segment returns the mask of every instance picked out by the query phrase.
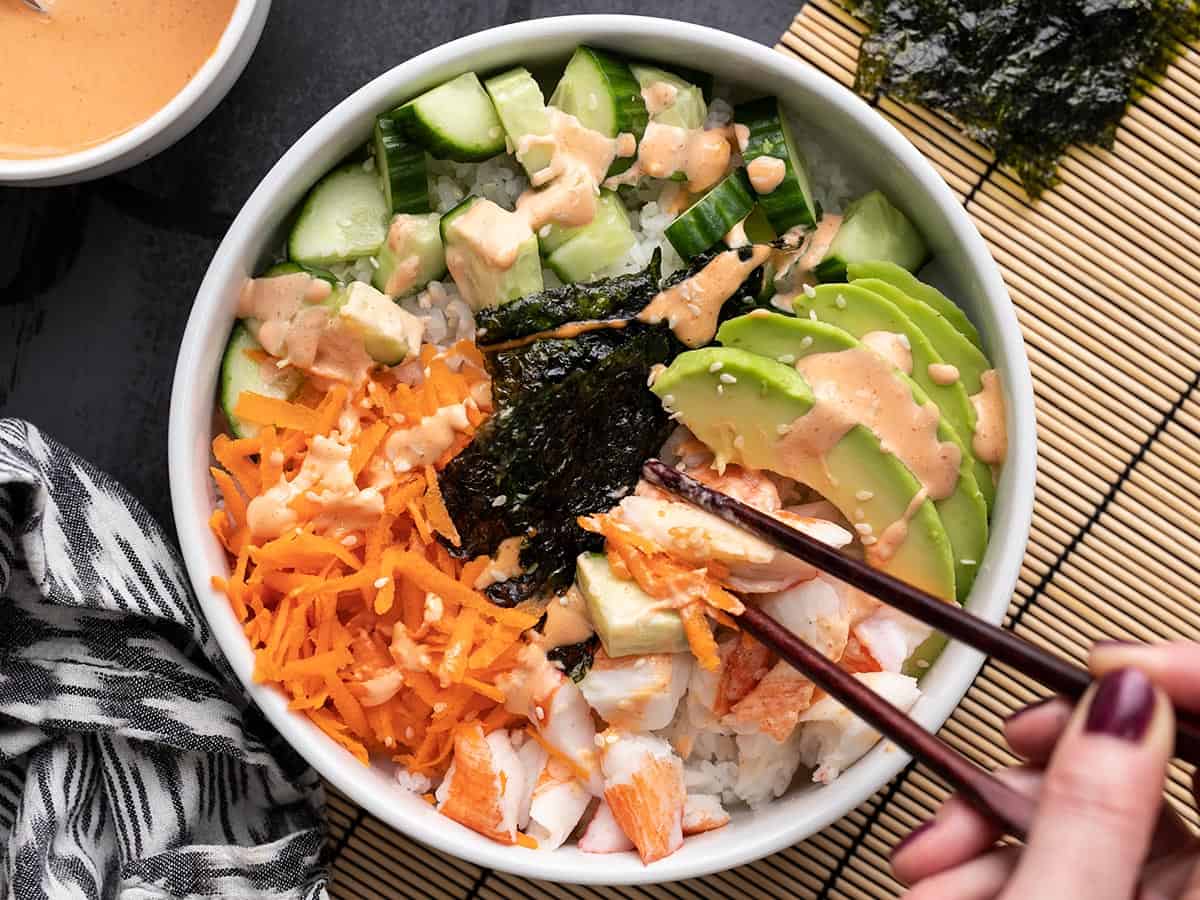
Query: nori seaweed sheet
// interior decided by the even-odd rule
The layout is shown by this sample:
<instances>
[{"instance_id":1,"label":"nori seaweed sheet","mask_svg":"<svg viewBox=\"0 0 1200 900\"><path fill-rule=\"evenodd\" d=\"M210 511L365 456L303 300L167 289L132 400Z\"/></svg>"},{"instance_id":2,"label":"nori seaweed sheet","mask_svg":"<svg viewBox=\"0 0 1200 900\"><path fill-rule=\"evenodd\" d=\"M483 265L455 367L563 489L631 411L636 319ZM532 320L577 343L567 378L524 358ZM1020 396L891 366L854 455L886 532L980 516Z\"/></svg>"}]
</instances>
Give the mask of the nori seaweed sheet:
<instances>
[{"instance_id":1,"label":"nori seaweed sheet","mask_svg":"<svg viewBox=\"0 0 1200 900\"><path fill-rule=\"evenodd\" d=\"M548 651L546 655L551 664L556 662L562 665L563 670L573 682L577 683L585 677L593 664L595 654L600 642L595 634L583 641L573 644L561 646Z\"/></svg>"},{"instance_id":2,"label":"nori seaweed sheet","mask_svg":"<svg viewBox=\"0 0 1200 900\"><path fill-rule=\"evenodd\" d=\"M486 354L485 361L492 379L493 398L500 409L508 407L522 394L548 387L563 380L574 371L592 367L630 339L627 329L605 328L600 330L584 333L574 338L549 339L539 340L517 348ZM638 325L630 325L628 329L638 329Z\"/></svg>"},{"instance_id":3,"label":"nori seaweed sheet","mask_svg":"<svg viewBox=\"0 0 1200 900\"><path fill-rule=\"evenodd\" d=\"M445 503L461 534L460 556L490 553L509 535L528 535L520 557L526 576L493 586L488 592L494 601L509 606L543 589L560 590L572 581L577 553L599 548L600 541L577 526L577 515L607 510L636 485L643 461L656 453L672 426L657 397L645 388L651 366L668 362L683 348L668 329L659 327L640 329L590 368L576 370L551 387L525 392L489 420L474 441L444 470L441 482Z\"/></svg>"},{"instance_id":4,"label":"nori seaweed sheet","mask_svg":"<svg viewBox=\"0 0 1200 900\"><path fill-rule=\"evenodd\" d=\"M871 31L862 42L855 88L865 95L880 92L950 114L973 137L991 148L1001 164L1013 167L1031 198L1056 183L1057 163L1072 143L1092 143L1110 147L1128 101L1164 71L1181 42L1200 36L1200 5L1194 0L1070 0L1048 3L1037 0L856 0L850 0L855 13L870 23Z\"/></svg>"},{"instance_id":5,"label":"nori seaweed sheet","mask_svg":"<svg viewBox=\"0 0 1200 900\"><path fill-rule=\"evenodd\" d=\"M479 338L480 347L516 339L552 329L568 323L581 321L632 318L658 293L661 274L661 251L656 249L647 267L640 272L597 280L593 282L568 284L527 295L476 314L476 323L483 332Z\"/></svg>"}]
</instances>

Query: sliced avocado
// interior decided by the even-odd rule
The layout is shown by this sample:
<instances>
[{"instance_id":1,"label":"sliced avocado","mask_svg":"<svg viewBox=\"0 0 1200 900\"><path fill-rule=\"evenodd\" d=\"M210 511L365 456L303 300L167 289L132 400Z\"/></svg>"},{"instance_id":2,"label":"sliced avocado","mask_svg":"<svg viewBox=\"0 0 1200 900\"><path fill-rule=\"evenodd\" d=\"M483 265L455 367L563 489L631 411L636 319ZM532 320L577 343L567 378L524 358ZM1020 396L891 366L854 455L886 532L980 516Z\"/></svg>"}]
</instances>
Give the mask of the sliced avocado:
<instances>
[{"instance_id":1,"label":"sliced avocado","mask_svg":"<svg viewBox=\"0 0 1200 900\"><path fill-rule=\"evenodd\" d=\"M477 197L469 197L443 215L440 224L446 264L461 294L474 311L501 305L510 300L543 290L543 280L537 238L523 219L488 200ZM489 237L511 230L513 234L521 235L512 264L504 269L490 264L484 248ZM468 228L466 214L480 204L487 205L487 216L481 218Z\"/></svg>"},{"instance_id":2,"label":"sliced avocado","mask_svg":"<svg viewBox=\"0 0 1200 900\"><path fill-rule=\"evenodd\" d=\"M440 233L440 217L437 213L423 214L401 214L394 216L389 227L388 235L377 256L378 265L372 277L372 284L379 290L393 297L401 297L416 293L425 287L430 281L441 278L446 272L445 256Z\"/></svg>"},{"instance_id":3,"label":"sliced avocado","mask_svg":"<svg viewBox=\"0 0 1200 900\"><path fill-rule=\"evenodd\" d=\"M870 260L889 260L911 271L919 269L928 258L928 249L923 239L910 220L892 204L882 192L875 190L853 201L847 206L840 226L824 257L813 270L822 282L845 281L849 264Z\"/></svg>"},{"instance_id":4,"label":"sliced avocado","mask_svg":"<svg viewBox=\"0 0 1200 900\"><path fill-rule=\"evenodd\" d=\"M982 388L981 375L992 367L984 353L947 319L934 308L913 297L893 283L876 278L852 279L853 284L876 293L893 303L923 331L944 361L958 369L960 382L969 396L979 392Z\"/></svg>"},{"instance_id":5,"label":"sliced avocado","mask_svg":"<svg viewBox=\"0 0 1200 900\"><path fill-rule=\"evenodd\" d=\"M782 362L791 359L798 360L817 353L831 353L862 347L859 341L845 331L829 324L772 313L741 316L727 321L718 331L717 338L720 343L763 355ZM988 536L987 506L973 474L973 460L961 436L943 417L939 422L937 439L957 445L962 453L958 483L953 495L934 502L954 552L956 594L959 601L965 602L987 544ZM930 401L923 389L910 378L897 369L894 374L907 385L915 402L920 406ZM857 504L865 510L872 501Z\"/></svg>"},{"instance_id":6,"label":"sliced avocado","mask_svg":"<svg viewBox=\"0 0 1200 900\"><path fill-rule=\"evenodd\" d=\"M344 327L362 338L365 351L376 361L385 365L395 365L419 351L423 328L421 321L394 303L389 297L364 282L355 281L348 286L337 313Z\"/></svg>"},{"instance_id":7,"label":"sliced avocado","mask_svg":"<svg viewBox=\"0 0 1200 900\"><path fill-rule=\"evenodd\" d=\"M720 463L734 462L774 472L807 484L831 502L852 522L862 502L856 496L865 491L872 495L863 520L878 534L903 518L922 485L895 455L882 451L879 439L864 426L855 426L821 459L786 453L786 435L791 426L813 407L813 393L804 378L792 367L759 354L730 347L711 347L683 353L656 379L652 389L679 420L713 451ZM954 562L950 542L933 502L926 500L917 507L909 522L907 536L892 557L879 565L882 570L947 601L955 598Z\"/></svg>"},{"instance_id":8,"label":"sliced avocado","mask_svg":"<svg viewBox=\"0 0 1200 900\"><path fill-rule=\"evenodd\" d=\"M702 90L679 76L659 68L637 63L631 63L630 68L642 91L656 83L668 84L676 90L674 100L662 110L650 116L652 121L689 130L701 127L707 118L707 108Z\"/></svg>"},{"instance_id":9,"label":"sliced avocado","mask_svg":"<svg viewBox=\"0 0 1200 900\"><path fill-rule=\"evenodd\" d=\"M983 347L978 331L960 307L934 287L921 281L906 269L892 262L881 260L851 262L847 267L847 274L850 281L870 278L885 281L903 291L909 296L926 304L948 320L956 329L981 351Z\"/></svg>"},{"instance_id":10,"label":"sliced avocado","mask_svg":"<svg viewBox=\"0 0 1200 900\"><path fill-rule=\"evenodd\" d=\"M976 480L990 508L994 498L994 486L991 472L987 465L975 459L970 450L969 441L974 432L974 411L963 385L957 382L947 385L937 384L930 375L929 366L945 363L924 333L894 304L880 295L854 284L829 284L798 294L793 301L797 316L811 318L815 312L817 319L841 328L860 340L868 333L881 331L904 335L910 345L913 366L911 377L938 406L943 416L956 432L967 439L966 454L973 468Z\"/></svg>"},{"instance_id":11,"label":"sliced avocado","mask_svg":"<svg viewBox=\"0 0 1200 900\"><path fill-rule=\"evenodd\" d=\"M583 553L577 559L576 581L587 603L590 618L608 657L683 652L689 647L680 616L675 610L663 609L649 611L658 602L633 581L619 578L614 574L605 555L601 553Z\"/></svg>"}]
</instances>

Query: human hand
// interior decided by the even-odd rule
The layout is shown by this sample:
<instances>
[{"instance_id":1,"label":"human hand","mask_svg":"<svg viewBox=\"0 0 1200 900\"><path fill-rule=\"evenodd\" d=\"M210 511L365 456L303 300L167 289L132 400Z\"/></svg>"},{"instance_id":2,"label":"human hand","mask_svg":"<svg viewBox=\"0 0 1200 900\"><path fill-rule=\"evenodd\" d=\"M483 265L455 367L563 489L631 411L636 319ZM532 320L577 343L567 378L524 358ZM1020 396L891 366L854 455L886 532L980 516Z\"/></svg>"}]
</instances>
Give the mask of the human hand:
<instances>
[{"instance_id":1,"label":"human hand","mask_svg":"<svg viewBox=\"0 0 1200 900\"><path fill-rule=\"evenodd\" d=\"M1200 900L1200 845L1186 825L1165 805L1162 792L1173 743L1174 721L1170 700L1182 708L1200 711L1200 644L1135 645L1108 643L1096 645L1088 665L1100 678L1073 712L1067 702L1055 699L1023 709L1005 723L1005 735L1014 752L1027 764L996 775L1038 801L1035 820L1025 846L995 846L1003 832L959 797L948 799L934 820L914 830L892 853L895 875L911 887L907 900L1040 900L1068 900L1085 897L1089 900Z\"/></svg>"}]
</instances>

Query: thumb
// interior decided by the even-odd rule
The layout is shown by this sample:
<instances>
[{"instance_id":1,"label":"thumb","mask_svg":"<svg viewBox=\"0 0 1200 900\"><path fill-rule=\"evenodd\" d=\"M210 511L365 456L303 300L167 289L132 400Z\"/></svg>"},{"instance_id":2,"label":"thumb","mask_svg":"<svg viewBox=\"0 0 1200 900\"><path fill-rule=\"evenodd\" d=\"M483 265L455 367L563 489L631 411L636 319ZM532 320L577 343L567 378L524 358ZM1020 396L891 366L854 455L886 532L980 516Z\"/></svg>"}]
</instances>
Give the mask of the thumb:
<instances>
[{"instance_id":1,"label":"thumb","mask_svg":"<svg viewBox=\"0 0 1200 900\"><path fill-rule=\"evenodd\" d=\"M1093 686L1075 712L1046 769L1035 818L1019 867L1004 897L1026 900L1087 896L1090 900L1127 900L1133 895L1161 807L1166 768L1172 750L1174 721L1170 704L1145 674L1132 668L1108 673Z\"/></svg>"}]
</instances>

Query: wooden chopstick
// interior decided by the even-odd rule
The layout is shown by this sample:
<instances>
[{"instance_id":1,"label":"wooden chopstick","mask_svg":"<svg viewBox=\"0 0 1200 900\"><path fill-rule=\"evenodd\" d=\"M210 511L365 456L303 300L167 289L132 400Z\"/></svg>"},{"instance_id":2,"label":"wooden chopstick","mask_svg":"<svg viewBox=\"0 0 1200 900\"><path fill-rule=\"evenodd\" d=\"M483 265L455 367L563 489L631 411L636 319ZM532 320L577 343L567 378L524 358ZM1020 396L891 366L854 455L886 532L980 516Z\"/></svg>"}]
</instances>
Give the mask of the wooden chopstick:
<instances>
[{"instance_id":1,"label":"wooden chopstick","mask_svg":"<svg viewBox=\"0 0 1200 900\"><path fill-rule=\"evenodd\" d=\"M646 480L729 522L837 578L872 595L887 604L1033 678L1060 695L1072 699L1080 698L1093 681L1089 672L1026 641L1015 634L976 617L957 604L944 601L846 555L768 515L715 490L657 460L649 460L642 469ZM1200 765L1200 720L1190 711L1176 709L1176 757Z\"/></svg>"}]
</instances>

